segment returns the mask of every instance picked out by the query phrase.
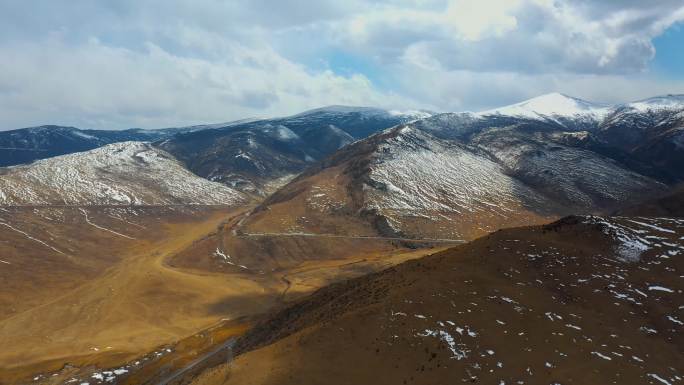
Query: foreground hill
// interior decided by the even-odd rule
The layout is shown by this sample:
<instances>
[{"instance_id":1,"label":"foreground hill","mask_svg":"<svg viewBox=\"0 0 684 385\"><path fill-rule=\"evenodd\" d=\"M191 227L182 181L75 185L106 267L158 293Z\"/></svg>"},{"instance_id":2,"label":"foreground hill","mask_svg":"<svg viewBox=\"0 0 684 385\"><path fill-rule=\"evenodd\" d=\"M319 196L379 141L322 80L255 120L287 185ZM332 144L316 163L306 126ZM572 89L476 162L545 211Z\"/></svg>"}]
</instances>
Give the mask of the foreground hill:
<instances>
[{"instance_id":1,"label":"foreground hill","mask_svg":"<svg viewBox=\"0 0 684 385\"><path fill-rule=\"evenodd\" d=\"M470 239L502 227L544 222L567 214L606 212L666 193L669 185L683 179L684 161L682 148L684 105L681 97L656 98L628 105L610 106L597 105L558 94L550 94L520 104L480 113L443 114L398 126L347 146L315 166L272 195L243 224L244 233L298 233L376 234L396 236Z\"/></svg>"},{"instance_id":2,"label":"foreground hill","mask_svg":"<svg viewBox=\"0 0 684 385\"><path fill-rule=\"evenodd\" d=\"M240 355L230 363L205 371L193 384L430 384L450 382L473 382L490 384L551 383L677 384L683 380L684 312L680 299L684 288L682 276L684 221L680 219L570 217L550 225L503 230L461 246L377 273L322 289L306 299L279 312L237 341L232 353Z\"/></svg>"},{"instance_id":3,"label":"foreground hill","mask_svg":"<svg viewBox=\"0 0 684 385\"><path fill-rule=\"evenodd\" d=\"M208 181L191 173L170 155L145 143L139 142L123 142L109 145L94 150L41 160L31 164L0 169L0 205L156 205L179 204L215 204L234 205L244 200L244 196L239 192L218 183Z\"/></svg>"},{"instance_id":4,"label":"foreground hill","mask_svg":"<svg viewBox=\"0 0 684 385\"><path fill-rule=\"evenodd\" d=\"M300 173L314 162L323 158L352 142L384 129L430 115L422 112L402 113L372 108L333 106L309 111L289 117L249 121L224 127L179 134L169 139L158 141L155 145L167 151L185 163L190 170L205 178L223 183L243 191L264 195L272 189L268 185L281 178Z\"/></svg>"}]
</instances>

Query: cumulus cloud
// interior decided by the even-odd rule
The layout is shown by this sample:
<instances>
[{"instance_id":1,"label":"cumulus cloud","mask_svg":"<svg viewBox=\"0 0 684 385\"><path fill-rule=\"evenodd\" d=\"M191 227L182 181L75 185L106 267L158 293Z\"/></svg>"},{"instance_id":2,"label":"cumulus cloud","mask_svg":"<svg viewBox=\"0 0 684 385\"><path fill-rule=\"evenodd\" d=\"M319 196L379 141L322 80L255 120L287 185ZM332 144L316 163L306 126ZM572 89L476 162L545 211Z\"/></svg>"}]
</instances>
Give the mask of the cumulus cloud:
<instances>
[{"instance_id":1,"label":"cumulus cloud","mask_svg":"<svg viewBox=\"0 0 684 385\"><path fill-rule=\"evenodd\" d=\"M394 94L378 92L363 74L340 76L329 71L311 72L302 66L287 60L267 47L254 48L237 45L223 48L225 56L219 61L175 55L150 42L143 51L112 47L94 39L83 45L71 46L58 39L11 47L12 56L0 58L0 91L0 107L4 109L3 120L20 124L27 114L37 121L67 121L85 127L156 127L217 121L248 116L274 116L335 103L355 105L371 104L388 106L407 103L406 99Z\"/></svg>"},{"instance_id":2,"label":"cumulus cloud","mask_svg":"<svg viewBox=\"0 0 684 385\"><path fill-rule=\"evenodd\" d=\"M622 2L623 8L608 8L599 1L591 2L587 1L575 2L552 0L452 0L438 6L416 10L397 5L377 9L356 16L337 29L342 40L366 53L373 51L388 55L382 58L386 62L406 61L410 64L424 65L427 56L431 65L438 64L445 69L497 71L506 70L531 73L548 72L603 73L643 71L655 53L651 40L676 21L684 19L684 4L665 1L658 4ZM615 6L621 2L609 2Z\"/></svg>"},{"instance_id":3,"label":"cumulus cloud","mask_svg":"<svg viewBox=\"0 0 684 385\"><path fill-rule=\"evenodd\" d=\"M684 92L684 84L649 73L649 64L657 53L652 40L684 17L684 6L680 0L645 2L638 0L431 0L341 1L269 0L239 1L199 0L125 0L110 2L37 0L33 2L3 2L0 6L0 130L49 122L99 128L158 127L229 120L252 116L282 115L328 104L372 105L393 108L427 108L437 110L476 110L506 104L552 90L596 100L616 102L670 92ZM329 62L336 56L363 58L363 67L352 61L342 70Z\"/></svg>"}]
</instances>

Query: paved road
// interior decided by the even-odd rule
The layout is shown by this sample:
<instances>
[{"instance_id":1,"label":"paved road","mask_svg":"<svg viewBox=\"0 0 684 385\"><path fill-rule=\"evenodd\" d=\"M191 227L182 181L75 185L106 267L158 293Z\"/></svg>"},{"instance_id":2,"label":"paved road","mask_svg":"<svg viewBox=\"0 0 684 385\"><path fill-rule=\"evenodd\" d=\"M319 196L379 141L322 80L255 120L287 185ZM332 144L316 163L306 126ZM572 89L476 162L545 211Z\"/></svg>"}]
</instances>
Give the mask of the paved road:
<instances>
[{"instance_id":1,"label":"paved road","mask_svg":"<svg viewBox=\"0 0 684 385\"><path fill-rule=\"evenodd\" d=\"M226 349L231 349L235 343L235 338L230 338L225 342L209 352L201 356L194 360L184 367L173 372L157 382L157 385L166 385L180 378L201 363L212 357L217 354Z\"/></svg>"},{"instance_id":2,"label":"paved road","mask_svg":"<svg viewBox=\"0 0 684 385\"><path fill-rule=\"evenodd\" d=\"M107 204L108 205L86 204L82 205L60 204L35 204L31 205L0 205L0 208L27 208L31 209L50 208L130 208L134 209L139 208L143 209L150 208L181 207L199 208L210 207L235 207L234 205L222 204L163 204L153 205L155 204L143 205Z\"/></svg>"},{"instance_id":3,"label":"paved road","mask_svg":"<svg viewBox=\"0 0 684 385\"><path fill-rule=\"evenodd\" d=\"M414 238L392 237L370 236L352 236L332 234L297 233L243 233L235 236L244 238L253 237L272 237L276 236L289 237L312 237L335 238L358 239L385 240L394 240L401 241L420 242L445 243L465 243L465 240L428 238Z\"/></svg>"}]
</instances>

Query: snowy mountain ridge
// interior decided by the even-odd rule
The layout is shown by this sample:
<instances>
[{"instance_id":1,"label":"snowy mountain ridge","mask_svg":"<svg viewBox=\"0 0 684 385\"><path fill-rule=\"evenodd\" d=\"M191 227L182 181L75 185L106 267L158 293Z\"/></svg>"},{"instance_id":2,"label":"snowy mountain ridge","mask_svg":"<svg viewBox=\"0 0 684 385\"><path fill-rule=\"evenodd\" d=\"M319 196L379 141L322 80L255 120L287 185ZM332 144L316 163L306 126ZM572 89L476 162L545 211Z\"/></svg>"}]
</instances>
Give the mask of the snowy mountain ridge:
<instances>
[{"instance_id":1,"label":"snowy mountain ridge","mask_svg":"<svg viewBox=\"0 0 684 385\"><path fill-rule=\"evenodd\" d=\"M197 175L228 185L246 193L264 196L270 191L271 182L301 173L313 163L325 158L346 145L382 130L430 116L430 112L414 111L390 111L374 107L329 106L303 112L292 116L252 121L230 126L181 134L153 144L173 155Z\"/></svg>"},{"instance_id":2,"label":"snowy mountain ridge","mask_svg":"<svg viewBox=\"0 0 684 385\"><path fill-rule=\"evenodd\" d=\"M648 99L640 103L649 107L643 112L629 105L613 106L592 103L555 93L485 113L444 113L394 126L343 147L273 194L274 198L265 201L258 217L247 225L256 228L266 227L273 232L315 232L322 226L345 234L347 224L365 222L382 235L417 237L426 236L448 239L470 239L502 227L544 222L558 216L612 211L664 193L672 186L684 180L684 135L680 97L672 96ZM279 227L280 216L294 213L307 220L294 224L286 221ZM368 230L358 224L358 234Z\"/></svg>"},{"instance_id":3,"label":"snowy mountain ridge","mask_svg":"<svg viewBox=\"0 0 684 385\"><path fill-rule=\"evenodd\" d=\"M630 103L626 104L626 106L641 112L664 110L684 110L684 94L675 95L658 96L654 97Z\"/></svg>"},{"instance_id":4,"label":"snowy mountain ridge","mask_svg":"<svg viewBox=\"0 0 684 385\"><path fill-rule=\"evenodd\" d=\"M403 229L402 218L422 218L433 223L441 223L445 228L456 227L455 222L464 222L465 218L478 217L477 226L486 227L486 222L500 223L512 218L528 217L530 210L543 216L547 213L567 211L588 212L597 207L615 205L637 196L645 196L652 191L664 191L665 187L654 180L628 170L621 165L596 153L556 143L547 138L531 138L513 131L495 130L478 134L468 144L457 140L440 138L418 128L409 125L394 131L378 144L371 158L365 194L366 207L380 213L399 229Z\"/></svg>"},{"instance_id":5,"label":"snowy mountain ridge","mask_svg":"<svg viewBox=\"0 0 684 385\"><path fill-rule=\"evenodd\" d=\"M684 95L670 95L658 96L633 102L621 104L608 104L591 102L560 93L555 92L536 97L522 102L476 113L472 115L479 118L486 118L494 115L533 119L550 119L559 118L590 119L600 123L605 119L623 109L633 110L643 113L651 111L676 110L684 110Z\"/></svg>"},{"instance_id":6,"label":"snowy mountain ridge","mask_svg":"<svg viewBox=\"0 0 684 385\"><path fill-rule=\"evenodd\" d=\"M155 205L178 204L221 204L232 205L240 202L245 198L242 194L222 184L211 182L193 174L171 156L163 151L143 142L121 142L108 145L92 150L40 160L28 165L12 166L0 170L0 205Z\"/></svg>"},{"instance_id":7,"label":"snowy mountain ridge","mask_svg":"<svg viewBox=\"0 0 684 385\"><path fill-rule=\"evenodd\" d=\"M559 93L552 93L540 96L515 104L477 113L476 116L481 117L492 115L503 115L535 119L551 117L588 117L598 120L602 119L612 110L610 105L589 102Z\"/></svg>"}]
</instances>

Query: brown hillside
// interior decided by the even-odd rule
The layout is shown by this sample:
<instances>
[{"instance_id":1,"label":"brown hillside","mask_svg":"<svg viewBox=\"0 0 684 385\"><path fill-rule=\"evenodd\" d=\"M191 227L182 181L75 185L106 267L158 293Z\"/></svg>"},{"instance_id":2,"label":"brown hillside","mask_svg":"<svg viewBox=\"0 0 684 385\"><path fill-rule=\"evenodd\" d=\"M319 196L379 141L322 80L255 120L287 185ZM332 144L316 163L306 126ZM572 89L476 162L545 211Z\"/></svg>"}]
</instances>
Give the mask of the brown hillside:
<instances>
[{"instance_id":1,"label":"brown hillside","mask_svg":"<svg viewBox=\"0 0 684 385\"><path fill-rule=\"evenodd\" d=\"M468 382L490 384L609 384L680 383L684 373L684 308L681 300L684 284L682 280L684 221L672 219L651 219L571 217L547 226L502 230L470 243L361 278L330 286L272 317L239 340L233 353L242 354L229 364L213 368L196 379L195 384L432 384Z\"/></svg>"}]
</instances>

